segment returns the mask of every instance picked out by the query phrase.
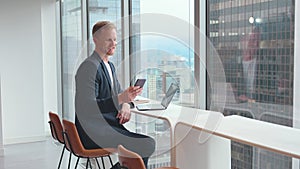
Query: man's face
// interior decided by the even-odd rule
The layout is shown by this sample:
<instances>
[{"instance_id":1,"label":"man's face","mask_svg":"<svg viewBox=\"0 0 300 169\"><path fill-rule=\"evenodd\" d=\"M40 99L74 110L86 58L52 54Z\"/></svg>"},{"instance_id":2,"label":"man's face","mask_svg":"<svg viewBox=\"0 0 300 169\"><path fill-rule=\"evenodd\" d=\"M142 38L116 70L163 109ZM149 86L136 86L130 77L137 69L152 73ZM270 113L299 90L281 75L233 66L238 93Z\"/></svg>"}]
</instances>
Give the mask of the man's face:
<instances>
[{"instance_id":1,"label":"man's face","mask_svg":"<svg viewBox=\"0 0 300 169\"><path fill-rule=\"evenodd\" d=\"M104 29L100 30L94 38L94 42L97 50L102 53L99 55L106 55L110 56L114 54L116 48L117 42L116 43L117 35L116 30L111 28L106 28L108 29Z\"/></svg>"}]
</instances>

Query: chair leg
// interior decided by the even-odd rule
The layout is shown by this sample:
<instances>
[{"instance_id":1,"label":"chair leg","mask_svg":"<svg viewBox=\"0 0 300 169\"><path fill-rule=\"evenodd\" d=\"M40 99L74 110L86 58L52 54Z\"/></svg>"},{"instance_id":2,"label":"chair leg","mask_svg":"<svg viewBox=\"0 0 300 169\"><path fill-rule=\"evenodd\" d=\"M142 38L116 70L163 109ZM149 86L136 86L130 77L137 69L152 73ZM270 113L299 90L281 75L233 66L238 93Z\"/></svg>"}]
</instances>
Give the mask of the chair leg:
<instances>
[{"instance_id":1,"label":"chair leg","mask_svg":"<svg viewBox=\"0 0 300 169\"><path fill-rule=\"evenodd\" d=\"M60 160L58 165L58 169L60 168L62 160L64 153L66 147L65 146L64 144L60 158Z\"/></svg>"},{"instance_id":2,"label":"chair leg","mask_svg":"<svg viewBox=\"0 0 300 169\"><path fill-rule=\"evenodd\" d=\"M87 157L86 169L88 169L88 164L89 164L91 169L92 169L92 167L91 160L88 158Z\"/></svg>"},{"instance_id":3,"label":"chair leg","mask_svg":"<svg viewBox=\"0 0 300 169\"><path fill-rule=\"evenodd\" d=\"M95 158L96 161L99 169L101 169L97 158ZM104 169L105 169L105 168L104 167Z\"/></svg>"},{"instance_id":4,"label":"chair leg","mask_svg":"<svg viewBox=\"0 0 300 169\"><path fill-rule=\"evenodd\" d=\"M90 158L89 160L90 168L92 169L92 162Z\"/></svg>"},{"instance_id":5,"label":"chair leg","mask_svg":"<svg viewBox=\"0 0 300 169\"><path fill-rule=\"evenodd\" d=\"M77 169L77 168L79 161L80 157L78 157L76 162L75 169Z\"/></svg>"},{"instance_id":6,"label":"chair leg","mask_svg":"<svg viewBox=\"0 0 300 169\"><path fill-rule=\"evenodd\" d=\"M68 169L70 169L71 159L71 157L72 153L70 152L69 158Z\"/></svg>"},{"instance_id":7,"label":"chair leg","mask_svg":"<svg viewBox=\"0 0 300 169\"><path fill-rule=\"evenodd\" d=\"M86 167L86 169L88 169L89 158L87 158Z\"/></svg>"},{"instance_id":8,"label":"chair leg","mask_svg":"<svg viewBox=\"0 0 300 169\"><path fill-rule=\"evenodd\" d=\"M103 157L101 157L102 163L103 168L105 169L105 166Z\"/></svg>"},{"instance_id":9,"label":"chair leg","mask_svg":"<svg viewBox=\"0 0 300 169\"><path fill-rule=\"evenodd\" d=\"M111 164L111 168L113 165L113 163L111 158L109 154L108 156L109 160Z\"/></svg>"}]
</instances>

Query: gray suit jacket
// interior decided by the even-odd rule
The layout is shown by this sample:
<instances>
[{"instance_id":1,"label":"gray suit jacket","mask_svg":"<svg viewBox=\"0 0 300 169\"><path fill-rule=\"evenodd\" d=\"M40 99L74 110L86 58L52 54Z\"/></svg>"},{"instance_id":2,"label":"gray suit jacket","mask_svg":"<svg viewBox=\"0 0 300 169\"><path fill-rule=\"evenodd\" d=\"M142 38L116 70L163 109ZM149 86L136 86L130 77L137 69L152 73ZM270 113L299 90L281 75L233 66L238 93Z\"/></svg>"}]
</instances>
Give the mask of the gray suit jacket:
<instances>
[{"instance_id":1,"label":"gray suit jacket","mask_svg":"<svg viewBox=\"0 0 300 169\"><path fill-rule=\"evenodd\" d=\"M99 142L105 138L109 138L116 134L114 128L119 128L124 129L123 125L119 125L119 119L116 118L120 106L118 102L117 95L122 92L122 90L116 76L115 69L114 65L110 62L109 63L112 70L113 77L114 83L112 88L110 76L108 72L104 63L98 54L95 51L91 56L84 60L78 69L75 78L76 83L75 106L76 116L75 123L83 143L87 147L94 142Z\"/></svg>"}]
</instances>

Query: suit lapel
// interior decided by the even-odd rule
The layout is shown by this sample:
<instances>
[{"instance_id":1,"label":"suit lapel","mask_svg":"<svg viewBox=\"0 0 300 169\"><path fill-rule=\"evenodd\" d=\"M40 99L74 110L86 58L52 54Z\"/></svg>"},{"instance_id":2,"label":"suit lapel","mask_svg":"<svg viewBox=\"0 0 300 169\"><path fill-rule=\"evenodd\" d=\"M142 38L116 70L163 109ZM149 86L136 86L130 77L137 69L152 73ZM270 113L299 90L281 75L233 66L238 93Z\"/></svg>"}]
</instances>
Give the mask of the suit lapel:
<instances>
[{"instance_id":1,"label":"suit lapel","mask_svg":"<svg viewBox=\"0 0 300 169\"><path fill-rule=\"evenodd\" d=\"M93 55L100 63L101 68L105 75L105 77L107 81L109 83L110 91L112 89L112 85L110 77L107 69L103 61L100 57L97 52L94 51Z\"/></svg>"}]
</instances>

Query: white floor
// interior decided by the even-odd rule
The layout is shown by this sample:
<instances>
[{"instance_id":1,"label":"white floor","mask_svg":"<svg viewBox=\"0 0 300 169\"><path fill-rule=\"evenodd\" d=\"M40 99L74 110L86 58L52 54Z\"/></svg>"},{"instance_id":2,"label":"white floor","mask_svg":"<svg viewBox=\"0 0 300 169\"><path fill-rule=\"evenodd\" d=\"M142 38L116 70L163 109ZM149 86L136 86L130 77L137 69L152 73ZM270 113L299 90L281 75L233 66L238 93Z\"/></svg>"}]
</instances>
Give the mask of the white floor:
<instances>
[{"instance_id":1,"label":"white floor","mask_svg":"<svg viewBox=\"0 0 300 169\"><path fill-rule=\"evenodd\" d=\"M62 149L61 145L54 142L51 137L45 141L22 144L6 145L4 147L4 156L0 157L0 169L56 169L58 165L59 160ZM65 150L65 152L62 164L60 168L62 169L66 169L68 164L69 152ZM71 168L74 168L77 157L72 156L72 161ZM77 168L82 169L79 165ZM114 159L116 158L112 157ZM101 160L98 161L101 162ZM108 168L110 167L105 167Z\"/></svg>"}]
</instances>

